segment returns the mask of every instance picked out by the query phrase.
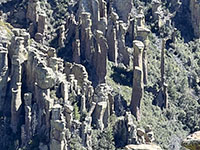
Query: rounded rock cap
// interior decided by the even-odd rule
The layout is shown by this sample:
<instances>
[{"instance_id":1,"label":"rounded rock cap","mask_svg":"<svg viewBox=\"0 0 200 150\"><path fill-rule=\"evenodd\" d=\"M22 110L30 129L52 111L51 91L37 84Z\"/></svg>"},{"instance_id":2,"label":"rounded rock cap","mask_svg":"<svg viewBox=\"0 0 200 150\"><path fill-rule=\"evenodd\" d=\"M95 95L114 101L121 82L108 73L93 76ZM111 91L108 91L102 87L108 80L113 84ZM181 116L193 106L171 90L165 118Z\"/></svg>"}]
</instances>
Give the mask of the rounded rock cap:
<instances>
[{"instance_id":1,"label":"rounded rock cap","mask_svg":"<svg viewBox=\"0 0 200 150\"><path fill-rule=\"evenodd\" d=\"M138 40L134 40L133 43L133 45L140 49L143 49L144 47L144 43L143 42Z\"/></svg>"}]
</instances>

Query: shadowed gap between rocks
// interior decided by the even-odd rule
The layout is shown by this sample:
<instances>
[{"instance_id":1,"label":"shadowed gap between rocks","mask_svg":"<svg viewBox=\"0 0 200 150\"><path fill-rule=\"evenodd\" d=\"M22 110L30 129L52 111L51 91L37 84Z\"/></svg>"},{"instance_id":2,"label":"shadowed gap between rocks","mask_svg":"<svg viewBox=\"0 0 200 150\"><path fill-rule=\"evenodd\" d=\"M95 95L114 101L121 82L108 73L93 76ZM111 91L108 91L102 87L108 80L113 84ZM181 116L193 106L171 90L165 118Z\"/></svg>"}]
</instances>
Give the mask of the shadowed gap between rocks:
<instances>
[{"instance_id":1,"label":"shadowed gap between rocks","mask_svg":"<svg viewBox=\"0 0 200 150\"><path fill-rule=\"evenodd\" d=\"M113 66L112 68L113 72L113 75L112 73L111 77L116 83L127 86L132 87L133 83L133 72L131 69L130 71L123 68L121 68Z\"/></svg>"}]
</instances>

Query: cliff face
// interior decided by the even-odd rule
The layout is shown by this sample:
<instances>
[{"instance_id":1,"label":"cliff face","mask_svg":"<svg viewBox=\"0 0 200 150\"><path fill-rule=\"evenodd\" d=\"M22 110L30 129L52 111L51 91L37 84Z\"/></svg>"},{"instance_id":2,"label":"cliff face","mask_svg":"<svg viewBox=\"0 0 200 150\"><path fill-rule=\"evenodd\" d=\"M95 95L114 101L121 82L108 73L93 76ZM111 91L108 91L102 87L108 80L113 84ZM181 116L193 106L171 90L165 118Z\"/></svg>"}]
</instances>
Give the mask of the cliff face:
<instances>
[{"instance_id":1,"label":"cliff face","mask_svg":"<svg viewBox=\"0 0 200 150\"><path fill-rule=\"evenodd\" d=\"M180 9L185 3L178 2L160 1L156 0L151 3L142 1L122 0L88 0L72 1L65 0L59 1L53 0L39 1L41 0L17 1L2 1L0 8L0 103L0 145L4 149L38 149L43 150L118 149L122 148L129 149L161 149L156 143L164 149L180 149L181 143L180 139L184 137L189 133L200 129L199 124L200 120L195 118L200 114L198 98L200 85L199 79L200 71L199 59L200 55L199 51L200 45L197 39L188 43L184 43L179 30L174 27L174 18ZM191 20L195 36L199 37L200 10L198 2L190 0ZM181 135L173 137L172 133Z\"/></svg>"}]
</instances>

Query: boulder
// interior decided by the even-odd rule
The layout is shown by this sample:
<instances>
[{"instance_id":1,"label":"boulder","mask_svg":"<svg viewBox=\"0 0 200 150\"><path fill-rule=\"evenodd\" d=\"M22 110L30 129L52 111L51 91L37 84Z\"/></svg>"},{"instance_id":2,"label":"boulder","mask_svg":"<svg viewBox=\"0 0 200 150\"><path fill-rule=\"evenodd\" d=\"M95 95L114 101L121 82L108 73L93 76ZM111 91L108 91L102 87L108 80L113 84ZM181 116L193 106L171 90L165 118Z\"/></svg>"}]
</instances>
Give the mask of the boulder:
<instances>
[{"instance_id":1,"label":"boulder","mask_svg":"<svg viewBox=\"0 0 200 150\"><path fill-rule=\"evenodd\" d=\"M127 145L125 148L125 150L162 150L159 146L152 144L147 144L135 145L129 144L131 145Z\"/></svg>"},{"instance_id":2,"label":"boulder","mask_svg":"<svg viewBox=\"0 0 200 150\"><path fill-rule=\"evenodd\" d=\"M198 131L194 133L186 137L187 138L183 140L181 145L184 147L189 149L190 150L199 150L200 148L200 131Z\"/></svg>"}]
</instances>

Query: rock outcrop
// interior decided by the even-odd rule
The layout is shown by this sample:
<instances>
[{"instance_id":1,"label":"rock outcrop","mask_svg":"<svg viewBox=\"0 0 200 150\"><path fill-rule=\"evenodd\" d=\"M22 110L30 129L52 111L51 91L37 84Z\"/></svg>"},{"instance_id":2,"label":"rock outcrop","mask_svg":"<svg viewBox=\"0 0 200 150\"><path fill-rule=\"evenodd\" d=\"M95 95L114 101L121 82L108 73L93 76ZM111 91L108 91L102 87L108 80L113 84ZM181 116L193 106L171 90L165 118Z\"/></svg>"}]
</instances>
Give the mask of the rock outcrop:
<instances>
[{"instance_id":1,"label":"rock outcrop","mask_svg":"<svg viewBox=\"0 0 200 150\"><path fill-rule=\"evenodd\" d=\"M6 95L7 84L8 76L8 52L7 48L3 47L3 45L0 45L0 58L1 62L0 67L0 92L1 90L0 95L0 111L4 110L3 109L3 107Z\"/></svg>"},{"instance_id":2,"label":"rock outcrop","mask_svg":"<svg viewBox=\"0 0 200 150\"><path fill-rule=\"evenodd\" d=\"M93 117L94 123L98 126L96 127L102 130L106 127L108 126L108 118L113 114L114 108L114 97L112 95L112 88L105 84L101 84L96 87L94 97L94 101L96 104L93 114Z\"/></svg>"},{"instance_id":3,"label":"rock outcrop","mask_svg":"<svg viewBox=\"0 0 200 150\"><path fill-rule=\"evenodd\" d=\"M200 36L200 14L199 16L200 12L200 4L198 0L190 0L189 3L189 7L191 12L191 16L192 24L194 30L194 34L198 39Z\"/></svg>"},{"instance_id":4,"label":"rock outcrop","mask_svg":"<svg viewBox=\"0 0 200 150\"><path fill-rule=\"evenodd\" d=\"M140 107L141 101L143 98L144 87L143 80L143 70L142 57L144 46L144 44L140 41L136 41L138 40L134 41L133 40L134 50L134 62L133 73L134 71L133 80L133 84L132 93L131 102L130 106L132 114L136 117L137 120L140 120Z\"/></svg>"},{"instance_id":5,"label":"rock outcrop","mask_svg":"<svg viewBox=\"0 0 200 150\"><path fill-rule=\"evenodd\" d=\"M167 86L165 79L166 81L165 72L165 49L166 39L163 39L162 42L161 58L161 72L160 70L161 74L161 81L160 85L161 87L156 98L156 105L157 105L162 108L168 108L168 84Z\"/></svg>"},{"instance_id":6,"label":"rock outcrop","mask_svg":"<svg viewBox=\"0 0 200 150\"><path fill-rule=\"evenodd\" d=\"M162 150L159 146L155 145L145 144L141 144L143 145L128 145L124 148L127 150Z\"/></svg>"},{"instance_id":7,"label":"rock outcrop","mask_svg":"<svg viewBox=\"0 0 200 150\"><path fill-rule=\"evenodd\" d=\"M200 149L200 131L198 131L188 136L187 137L187 138L182 141L182 146L190 150L196 150Z\"/></svg>"},{"instance_id":8,"label":"rock outcrop","mask_svg":"<svg viewBox=\"0 0 200 150\"><path fill-rule=\"evenodd\" d=\"M171 58L170 51L165 55L167 46L173 49L179 48L178 29L174 28L174 22L173 18L181 5L181 1L167 0L163 4L161 0L144 1L122 0L78 0L63 1L35 0L22 1L4 0L4 4L0 3L0 25L0 129L4 128L6 132L0 130L0 135L6 136L4 141L11 137L14 149L29 149L52 150L68 150L79 149L83 150L102 149L124 148L128 150L162 150L159 146L153 144L158 133L154 136L155 127L157 127L154 122L144 127L143 123L151 119L138 123L142 119L141 104L149 105L155 97L156 105L162 108L168 108L168 98L176 97L166 83L166 75L172 73L171 64L166 69L165 64L173 59L178 61L178 65L183 64L179 58ZM200 37L199 1L195 0L188 1L195 37ZM192 150L199 149L199 135L198 131L183 141L183 146ZM163 111L156 106L152 106L152 115L161 115L163 120L176 121L170 118L171 112ZM190 83L196 88L189 93L195 98L194 92L199 93L198 73L194 73L196 84ZM160 46L160 38L164 38L164 34L173 38L163 42L161 56L157 50ZM199 63L198 59L193 65L190 61L199 57L184 58L185 64L190 64L194 69ZM155 71L159 70L157 66L161 58L160 68L161 82L158 86L159 78ZM189 42L187 48L192 47L191 54L199 49ZM12 149L6 146L7 140L1 149ZM16 14L21 23L14 19ZM175 32L166 33L168 28ZM148 112L144 112L145 117L149 116ZM171 10L165 10L168 4ZM153 71L149 72L148 65ZM10 22L14 27L5 22ZM182 67L188 72L188 68ZM177 121L178 125L183 125ZM171 43L175 44L174 48ZM168 96L168 88L170 91Z\"/></svg>"},{"instance_id":9,"label":"rock outcrop","mask_svg":"<svg viewBox=\"0 0 200 150\"><path fill-rule=\"evenodd\" d=\"M8 30L2 30L0 49L0 111L4 113L4 105L9 105L9 112L11 116L10 126L14 134L20 134L20 147L27 147L32 140L38 136L41 140L37 148L47 150L67 150L72 149L71 139L75 137L80 138L81 147L91 150L93 143L92 138L94 129L103 133L105 129L110 128L110 117L117 115L125 115L122 119L117 122L116 134L123 131L120 125L123 124L126 131L126 136L124 139L124 145L129 144L139 144L153 141L153 133L144 131L142 135L141 130L136 127L133 116L130 112L126 113L127 106L126 101L124 106L119 106L122 101L117 92L119 98L115 101L117 97L111 86L106 84L107 66L107 60L114 61L115 66L122 63L128 68L131 64L131 57L134 57L133 62L134 75L132 100L131 105L131 111L139 121L140 102L143 96L143 72L148 73L143 70L146 66L146 55L143 59L143 51L148 49L148 40L147 36L150 31L144 27L144 14L140 14L137 21L134 21L133 12L133 0L119 1L91 0L82 0L77 3L77 15L70 14L66 21L59 24L55 41L58 44L52 48L48 42L51 38L49 36L51 30L49 26L49 12L43 9L49 7L46 2L42 2L39 0L29 0L27 4L27 9L25 19L28 29L13 28L12 31ZM67 62L56 55L66 48L71 48L72 57L71 62ZM127 46L126 36L130 36L132 41L136 37L132 47ZM134 26L138 23L137 30ZM130 52L134 49L134 55ZM137 32L137 36L133 35ZM92 83L89 79L93 79ZM5 36L10 38L3 38Z\"/></svg>"}]
</instances>

